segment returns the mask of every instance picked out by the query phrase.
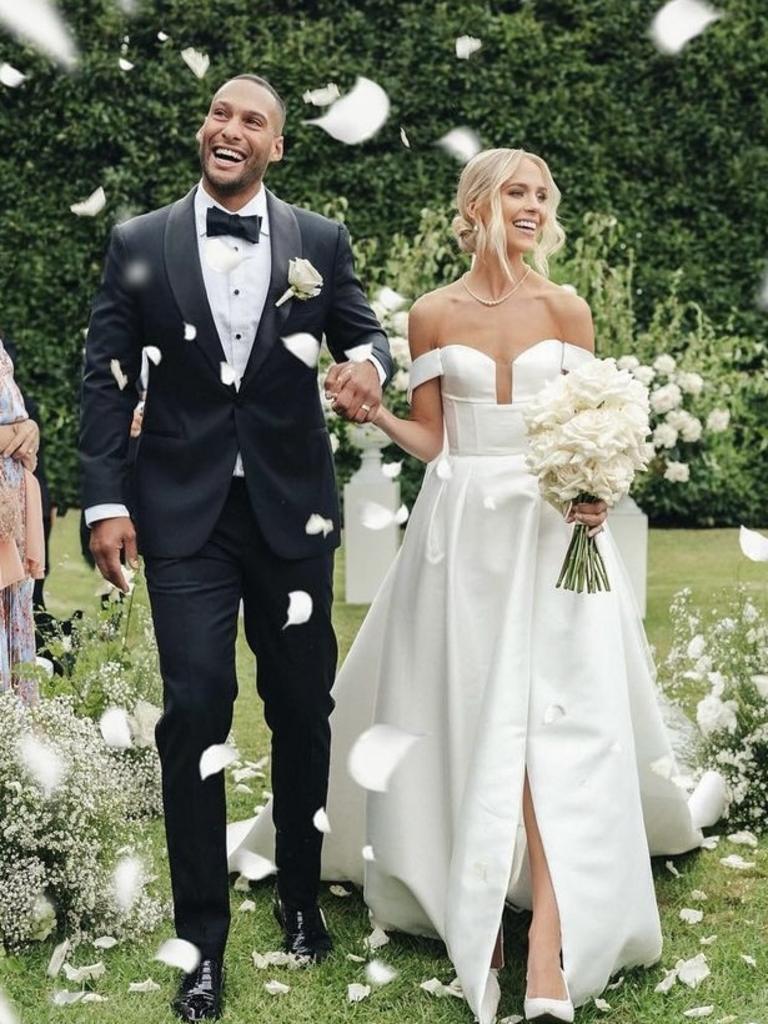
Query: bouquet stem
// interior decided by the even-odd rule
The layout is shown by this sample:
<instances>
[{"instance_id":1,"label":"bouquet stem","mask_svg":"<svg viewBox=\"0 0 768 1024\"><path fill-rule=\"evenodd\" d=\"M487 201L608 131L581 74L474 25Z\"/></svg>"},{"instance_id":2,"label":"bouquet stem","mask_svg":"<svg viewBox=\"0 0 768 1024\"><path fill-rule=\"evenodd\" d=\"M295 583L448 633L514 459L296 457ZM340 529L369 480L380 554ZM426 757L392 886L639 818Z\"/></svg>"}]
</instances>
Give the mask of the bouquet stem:
<instances>
[{"instance_id":1,"label":"bouquet stem","mask_svg":"<svg viewBox=\"0 0 768 1024\"><path fill-rule=\"evenodd\" d=\"M574 529L556 587L581 593L585 590L589 593L600 591L607 591L611 589L604 561L597 547L595 539L588 536L589 527L583 524L577 524ZM592 495L580 494L575 503L592 502L596 500Z\"/></svg>"}]
</instances>

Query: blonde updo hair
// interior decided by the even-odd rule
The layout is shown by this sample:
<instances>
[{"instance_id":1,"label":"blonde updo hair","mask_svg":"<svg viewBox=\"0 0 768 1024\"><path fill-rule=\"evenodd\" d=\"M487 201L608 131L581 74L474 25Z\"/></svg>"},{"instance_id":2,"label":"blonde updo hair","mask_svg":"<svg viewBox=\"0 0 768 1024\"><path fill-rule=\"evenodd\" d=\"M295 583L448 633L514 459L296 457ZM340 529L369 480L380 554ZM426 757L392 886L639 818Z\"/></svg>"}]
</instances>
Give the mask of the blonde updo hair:
<instances>
[{"instance_id":1,"label":"blonde updo hair","mask_svg":"<svg viewBox=\"0 0 768 1024\"><path fill-rule=\"evenodd\" d=\"M476 256L493 255L505 269L509 277L513 278L507 254L506 232L502 213L501 190L505 183L511 179L524 159L530 160L541 169L548 194L545 205L546 217L532 255L533 266L544 276L548 277L548 258L564 246L565 233L556 216L561 194L546 163L541 157L521 149L497 148L482 151L473 157L463 169L457 188L456 205L458 212L452 223L452 229L461 249Z\"/></svg>"}]
</instances>

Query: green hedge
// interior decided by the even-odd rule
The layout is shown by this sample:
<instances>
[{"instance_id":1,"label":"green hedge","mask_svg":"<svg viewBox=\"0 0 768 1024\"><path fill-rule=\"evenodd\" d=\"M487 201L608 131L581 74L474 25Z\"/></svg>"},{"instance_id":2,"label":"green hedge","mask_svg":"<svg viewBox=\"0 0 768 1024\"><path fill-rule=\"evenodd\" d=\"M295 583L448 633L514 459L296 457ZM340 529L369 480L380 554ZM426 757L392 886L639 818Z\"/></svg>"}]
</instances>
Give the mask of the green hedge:
<instances>
[{"instance_id":1,"label":"green hedge","mask_svg":"<svg viewBox=\"0 0 768 1024\"><path fill-rule=\"evenodd\" d=\"M143 4L130 20L113 0L63 0L61 7L75 30L83 56L80 72L69 76L5 37L0 38L0 56L30 76L20 89L0 91L0 322L20 344L20 379L41 404L54 494L62 505L76 501L76 419L82 337L110 226L119 216L161 205L181 195L197 178L194 136L213 88L230 74L254 69L272 79L289 102L287 160L270 175L270 184L287 199L320 209L343 195L349 200L347 220L356 239L373 239L384 253L392 232L415 232L422 206L445 207L455 187L458 167L433 142L458 123L472 125L488 145L523 146L546 156L565 195L562 221L576 238L585 210L616 212L635 246L638 315L647 314L682 266L681 299L699 301L718 324L755 335L763 326L753 300L765 257L768 155L763 139L768 112L768 25L762 0L722 0L725 16L674 59L655 52L646 31L660 0L536 0L484 3L463 2L179 0ZM316 114L300 99L305 89L333 80L345 91L360 73L380 82L393 99L390 119L375 139L359 147L345 148L302 120ZM96 220L76 219L68 209L101 183L108 192L108 209ZM211 68L202 83L184 65L178 51L190 44L211 54ZM484 47L467 62L454 58L454 39L465 32L482 38ZM119 70L120 43L127 32L133 72ZM399 126L405 126L413 148L402 147ZM172 36L166 44L157 40L158 29ZM369 280L382 277L372 261Z\"/></svg>"}]
</instances>

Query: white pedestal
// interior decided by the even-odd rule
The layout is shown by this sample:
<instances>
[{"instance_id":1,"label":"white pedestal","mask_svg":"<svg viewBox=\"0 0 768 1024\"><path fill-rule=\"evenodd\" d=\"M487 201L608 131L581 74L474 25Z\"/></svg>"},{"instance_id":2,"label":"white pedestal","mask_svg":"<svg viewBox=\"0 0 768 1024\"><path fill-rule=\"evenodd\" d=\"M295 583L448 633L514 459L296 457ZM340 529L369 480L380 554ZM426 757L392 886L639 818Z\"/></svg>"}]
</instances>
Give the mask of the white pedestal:
<instances>
[{"instance_id":1,"label":"white pedestal","mask_svg":"<svg viewBox=\"0 0 768 1024\"><path fill-rule=\"evenodd\" d=\"M361 516L363 505L372 501L394 513L400 506L400 488L398 483L384 476L382 472L381 449L390 441L384 433L371 425L349 428L354 444L362 449L362 462L360 467L344 487L345 598L348 603L367 604L373 600L398 550L400 527L393 522L382 530L372 530L362 525Z\"/></svg>"},{"instance_id":2,"label":"white pedestal","mask_svg":"<svg viewBox=\"0 0 768 1024\"><path fill-rule=\"evenodd\" d=\"M612 534L628 572L638 606L643 617L646 613L647 568L648 550L648 518L631 497L626 496L609 512L608 523Z\"/></svg>"}]
</instances>

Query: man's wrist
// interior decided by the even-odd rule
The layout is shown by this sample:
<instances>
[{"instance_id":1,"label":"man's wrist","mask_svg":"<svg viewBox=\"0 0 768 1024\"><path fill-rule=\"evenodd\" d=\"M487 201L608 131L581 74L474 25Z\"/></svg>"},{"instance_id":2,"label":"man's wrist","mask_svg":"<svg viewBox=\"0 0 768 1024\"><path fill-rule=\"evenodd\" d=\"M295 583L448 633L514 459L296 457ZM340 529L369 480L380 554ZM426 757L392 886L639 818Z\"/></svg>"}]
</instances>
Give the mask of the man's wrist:
<instances>
[{"instance_id":1,"label":"man's wrist","mask_svg":"<svg viewBox=\"0 0 768 1024\"><path fill-rule=\"evenodd\" d=\"M120 503L105 503L87 507L84 511L86 525L90 528L98 522L107 519L122 517L129 517L129 512L126 506Z\"/></svg>"}]
</instances>

